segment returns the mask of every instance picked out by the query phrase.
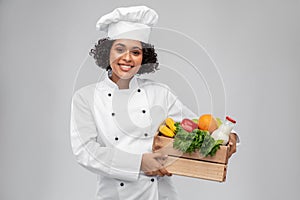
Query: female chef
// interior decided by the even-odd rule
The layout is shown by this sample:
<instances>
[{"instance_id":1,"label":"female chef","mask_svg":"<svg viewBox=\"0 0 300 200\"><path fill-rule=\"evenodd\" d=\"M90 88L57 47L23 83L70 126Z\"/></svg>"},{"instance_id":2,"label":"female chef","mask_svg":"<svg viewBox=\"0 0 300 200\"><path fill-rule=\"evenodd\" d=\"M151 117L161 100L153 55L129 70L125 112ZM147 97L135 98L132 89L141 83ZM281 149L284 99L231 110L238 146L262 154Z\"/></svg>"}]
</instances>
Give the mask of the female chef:
<instances>
[{"instance_id":1,"label":"female chef","mask_svg":"<svg viewBox=\"0 0 300 200\"><path fill-rule=\"evenodd\" d=\"M99 30L107 32L107 38L99 40L90 53L95 59L97 64L108 71L103 81L81 88L74 94L72 102L71 125L71 142L73 152L80 165L97 174L97 199L102 200L112 199L117 200L161 200L168 199L174 200L178 199L175 189L170 178L171 174L164 168L164 161L167 156L160 153L152 153L152 145L154 133L161 122L167 117L171 117L178 121L185 117L192 118L197 116L183 105L167 86L150 80L138 78L135 74L140 74L154 72L158 66L155 50L152 45L148 44L151 27L157 23L158 16L155 11L145 6L118 8L100 18L96 25ZM236 136L232 134L230 143L233 147L231 153L235 153Z\"/></svg>"}]
</instances>

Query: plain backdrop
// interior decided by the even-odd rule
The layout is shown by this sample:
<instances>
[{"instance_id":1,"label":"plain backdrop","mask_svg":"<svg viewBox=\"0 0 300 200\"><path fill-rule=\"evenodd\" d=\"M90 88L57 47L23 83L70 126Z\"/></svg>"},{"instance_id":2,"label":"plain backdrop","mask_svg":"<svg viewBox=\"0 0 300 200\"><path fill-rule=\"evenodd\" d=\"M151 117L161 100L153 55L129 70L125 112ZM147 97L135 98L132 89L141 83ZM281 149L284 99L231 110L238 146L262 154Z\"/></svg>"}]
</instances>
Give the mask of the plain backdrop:
<instances>
[{"instance_id":1,"label":"plain backdrop","mask_svg":"<svg viewBox=\"0 0 300 200\"><path fill-rule=\"evenodd\" d=\"M161 70L155 77L170 83L184 103L188 104L200 114L212 110L210 102L213 102L216 115L229 114L238 120L236 128L241 138L241 143L236 154L230 159L228 169L226 183L221 183L178 176L173 177L182 199L221 199L225 200L284 199L294 200L299 199L300 159L299 107L300 97L300 38L300 1L292 0L281 1L267 0L239 1L235 0L221 1L212 0L208 1L144 1L126 0L122 1L76 0L0 0L0 92L1 97L0 114L0 199L7 200L25 199L30 200L80 200L94 199L96 184L96 176L77 164L71 152L69 132L70 106L73 90L95 80L100 72L94 64L92 69L87 54L97 39L104 35L95 31L95 24L99 17L120 6L146 5L156 10L160 17L158 26L173 30L162 32L152 41L160 48ZM180 74L171 70L185 58L200 67L209 56L217 68L211 68L210 73L201 70L212 92L210 101L203 80L199 79L199 86L188 87L185 81L189 77L173 80ZM191 63L182 62L179 69L191 76ZM196 43L201 44L208 54L202 49ZM202 101L196 100L202 96Z\"/></svg>"}]
</instances>

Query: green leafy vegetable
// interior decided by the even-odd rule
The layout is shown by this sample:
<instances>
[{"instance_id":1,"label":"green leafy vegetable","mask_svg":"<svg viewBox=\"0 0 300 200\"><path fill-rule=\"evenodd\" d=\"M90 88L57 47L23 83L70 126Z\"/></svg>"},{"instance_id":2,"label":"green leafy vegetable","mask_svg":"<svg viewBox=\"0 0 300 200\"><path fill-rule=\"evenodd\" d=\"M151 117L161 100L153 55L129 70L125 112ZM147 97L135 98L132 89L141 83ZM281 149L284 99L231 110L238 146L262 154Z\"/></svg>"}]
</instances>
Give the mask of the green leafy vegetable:
<instances>
[{"instance_id":1,"label":"green leafy vegetable","mask_svg":"<svg viewBox=\"0 0 300 200\"><path fill-rule=\"evenodd\" d=\"M179 128L180 128L180 122L175 122L174 124L176 128L175 133L176 134L177 133Z\"/></svg>"},{"instance_id":2,"label":"green leafy vegetable","mask_svg":"<svg viewBox=\"0 0 300 200\"><path fill-rule=\"evenodd\" d=\"M193 142L197 134L195 133L190 133L186 131L179 125L177 129L177 133L176 133L173 145L173 147L183 152L187 152L189 153L194 152Z\"/></svg>"},{"instance_id":3,"label":"green leafy vegetable","mask_svg":"<svg viewBox=\"0 0 300 200\"><path fill-rule=\"evenodd\" d=\"M220 149L221 144L222 146L223 140L216 140L213 148L212 149L208 154L208 155L213 156L215 155L218 149Z\"/></svg>"},{"instance_id":4,"label":"green leafy vegetable","mask_svg":"<svg viewBox=\"0 0 300 200\"><path fill-rule=\"evenodd\" d=\"M190 153L194 152L199 151L201 155L206 156L210 155L211 156L215 155L217 151L222 143L222 140L219 140L215 141L210 135L208 131L205 131L197 129L194 130L190 133L184 130L180 125L175 123L175 125L177 128L177 132L174 139L173 148L177 149L185 153Z\"/></svg>"}]
</instances>

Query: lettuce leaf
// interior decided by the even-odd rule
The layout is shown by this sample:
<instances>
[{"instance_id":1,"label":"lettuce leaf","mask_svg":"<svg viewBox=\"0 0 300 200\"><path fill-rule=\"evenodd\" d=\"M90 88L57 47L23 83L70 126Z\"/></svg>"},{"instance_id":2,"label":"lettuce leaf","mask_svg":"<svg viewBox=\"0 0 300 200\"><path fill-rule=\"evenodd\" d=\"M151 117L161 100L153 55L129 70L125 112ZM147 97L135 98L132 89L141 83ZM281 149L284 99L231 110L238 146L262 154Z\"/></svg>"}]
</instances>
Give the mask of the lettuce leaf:
<instances>
[{"instance_id":1,"label":"lettuce leaf","mask_svg":"<svg viewBox=\"0 0 300 200\"><path fill-rule=\"evenodd\" d=\"M184 153L190 153L198 151L201 155L206 156L210 155L211 156L215 155L217 151L222 143L222 140L218 140L216 141L211 137L210 132L197 129L194 130L190 133L186 131L178 124L176 124L177 130L177 132L175 136L173 144L173 148L174 148L183 152Z\"/></svg>"}]
</instances>

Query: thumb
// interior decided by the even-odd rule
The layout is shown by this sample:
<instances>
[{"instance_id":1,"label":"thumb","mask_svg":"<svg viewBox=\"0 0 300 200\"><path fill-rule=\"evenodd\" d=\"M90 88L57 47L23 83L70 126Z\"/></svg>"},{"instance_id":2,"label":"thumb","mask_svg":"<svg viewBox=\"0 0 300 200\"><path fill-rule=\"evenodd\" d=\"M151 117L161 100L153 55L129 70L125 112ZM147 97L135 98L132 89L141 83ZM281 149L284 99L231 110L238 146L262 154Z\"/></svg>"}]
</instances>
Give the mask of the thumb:
<instances>
[{"instance_id":1,"label":"thumb","mask_svg":"<svg viewBox=\"0 0 300 200\"><path fill-rule=\"evenodd\" d=\"M153 158L157 158L164 159L168 157L168 155L164 154L163 154L160 152L157 152L153 153Z\"/></svg>"}]
</instances>

